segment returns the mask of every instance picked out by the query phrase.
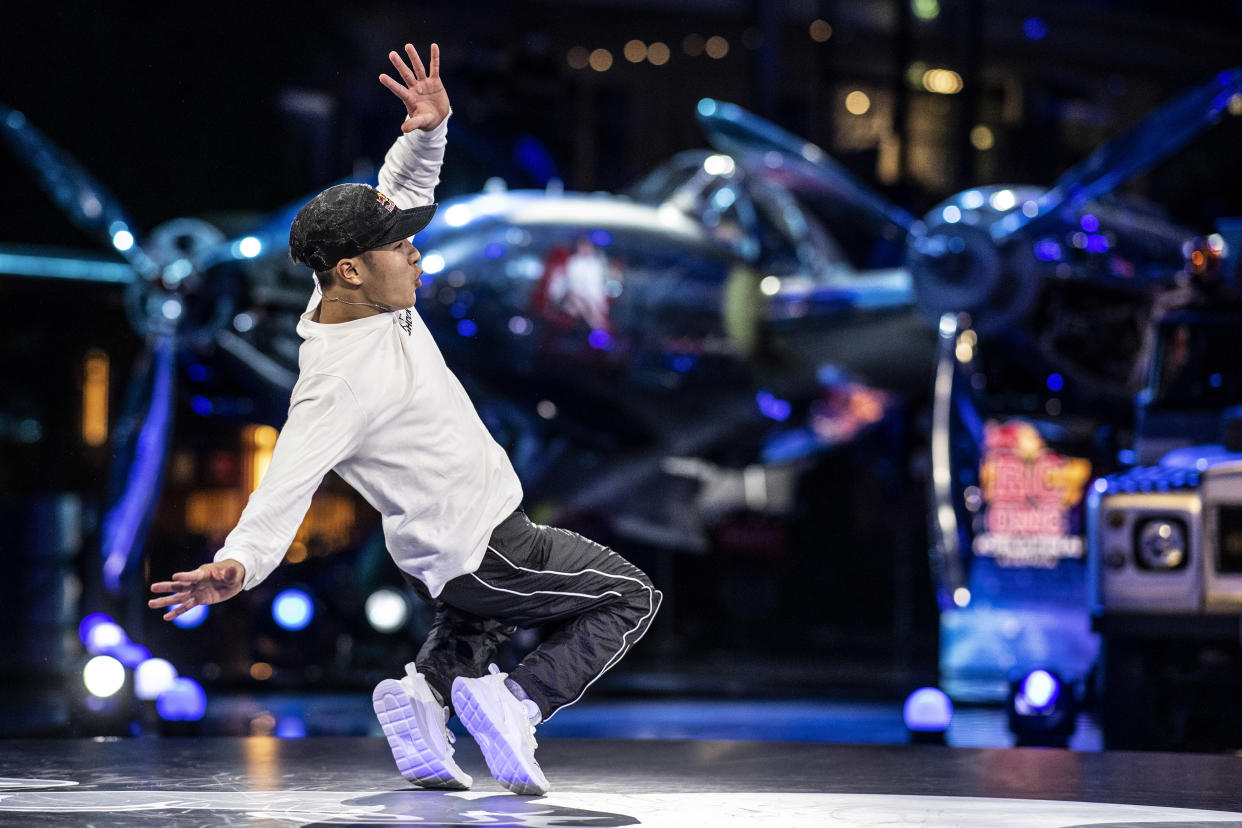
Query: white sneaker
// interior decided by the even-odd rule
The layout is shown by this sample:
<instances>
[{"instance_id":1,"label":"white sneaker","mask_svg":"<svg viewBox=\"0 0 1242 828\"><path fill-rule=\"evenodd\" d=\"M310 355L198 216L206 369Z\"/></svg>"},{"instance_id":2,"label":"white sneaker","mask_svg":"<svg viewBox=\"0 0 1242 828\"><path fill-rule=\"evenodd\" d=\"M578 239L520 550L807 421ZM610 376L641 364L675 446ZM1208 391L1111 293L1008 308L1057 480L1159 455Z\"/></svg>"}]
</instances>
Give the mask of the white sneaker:
<instances>
[{"instance_id":1,"label":"white sneaker","mask_svg":"<svg viewBox=\"0 0 1242 828\"><path fill-rule=\"evenodd\" d=\"M400 680L386 679L378 684L373 693L373 706L402 776L425 787L468 789L474 780L453 761L453 735L446 726L449 710L437 701L425 679L409 663L406 676Z\"/></svg>"},{"instance_id":2,"label":"white sneaker","mask_svg":"<svg viewBox=\"0 0 1242 828\"><path fill-rule=\"evenodd\" d=\"M505 682L507 676L493 664L489 668L489 675L478 678L456 677L452 687L452 701L458 717L478 743L491 773L507 789L520 795L542 795L551 788L534 756L537 745L534 736L534 728L526 707L510 692Z\"/></svg>"}]
</instances>

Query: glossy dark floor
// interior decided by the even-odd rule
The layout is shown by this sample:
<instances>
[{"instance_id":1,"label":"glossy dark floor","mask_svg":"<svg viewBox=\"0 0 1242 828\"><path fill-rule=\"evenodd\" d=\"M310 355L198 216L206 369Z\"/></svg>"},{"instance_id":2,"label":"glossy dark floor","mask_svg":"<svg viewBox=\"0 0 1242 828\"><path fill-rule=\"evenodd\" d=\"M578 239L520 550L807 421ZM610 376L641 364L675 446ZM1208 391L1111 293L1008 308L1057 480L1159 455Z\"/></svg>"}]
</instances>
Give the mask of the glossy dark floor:
<instances>
[{"instance_id":1,"label":"glossy dark floor","mask_svg":"<svg viewBox=\"0 0 1242 828\"><path fill-rule=\"evenodd\" d=\"M1242 825L1242 757L1221 756L740 741L544 739L538 754L554 790L542 798L514 797L490 778L476 745L459 738L457 761L477 779L473 791L457 793L414 789L397 775L384 740L376 738L242 738L148 739L130 740L16 740L0 743L0 822L17 825L275 825L354 824L609 826L946 826Z\"/></svg>"}]
</instances>

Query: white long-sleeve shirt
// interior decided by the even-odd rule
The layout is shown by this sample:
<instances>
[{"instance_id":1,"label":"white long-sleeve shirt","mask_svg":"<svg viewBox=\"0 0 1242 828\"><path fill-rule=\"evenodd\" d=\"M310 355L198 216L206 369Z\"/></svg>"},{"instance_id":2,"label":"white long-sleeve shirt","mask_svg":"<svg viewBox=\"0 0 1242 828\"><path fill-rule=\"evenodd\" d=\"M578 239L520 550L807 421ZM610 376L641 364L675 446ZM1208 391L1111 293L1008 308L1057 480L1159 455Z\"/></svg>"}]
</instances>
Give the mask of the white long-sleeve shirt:
<instances>
[{"instance_id":1,"label":"white long-sleeve shirt","mask_svg":"<svg viewBox=\"0 0 1242 828\"><path fill-rule=\"evenodd\" d=\"M316 292L296 329L304 340L299 352L299 378L292 392L289 413L265 476L214 560L235 559L246 567L245 589L254 588L278 566L294 536L324 475L332 468L380 512L387 547L397 566L422 581L434 597L448 580L478 568L492 530L520 504L523 490L507 456L488 432L417 312L405 310L326 325L311 320L320 297ZM432 202L446 143L447 122L430 132L417 130L396 140L379 172L379 190L403 208Z\"/></svg>"}]
</instances>

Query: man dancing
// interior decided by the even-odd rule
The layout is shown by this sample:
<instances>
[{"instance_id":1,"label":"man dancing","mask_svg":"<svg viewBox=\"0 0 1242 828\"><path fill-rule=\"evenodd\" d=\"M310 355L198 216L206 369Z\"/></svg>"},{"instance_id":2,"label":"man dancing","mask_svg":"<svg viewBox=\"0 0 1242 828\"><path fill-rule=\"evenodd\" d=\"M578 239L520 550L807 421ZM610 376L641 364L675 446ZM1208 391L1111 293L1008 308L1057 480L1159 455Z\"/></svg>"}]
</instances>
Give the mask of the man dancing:
<instances>
[{"instance_id":1,"label":"man dancing","mask_svg":"<svg viewBox=\"0 0 1242 828\"><path fill-rule=\"evenodd\" d=\"M455 763L447 721L453 711L480 746L492 776L513 793L543 795L550 787L535 758L534 725L576 700L647 631L662 598L645 574L611 550L567 530L535 524L519 509L523 491L509 459L488 432L414 307L422 270L411 237L431 221L451 108L439 74L439 46L431 44L429 72L412 45L405 46L408 63L394 51L388 55L401 80L382 74L379 79L406 106L406 120L379 173L379 188L347 183L324 190L300 210L290 230L290 256L315 270L316 291L298 325L300 373L268 471L214 561L152 585L151 608L165 608L168 621L200 604L218 603L260 583L280 564L326 471L334 470L380 512L388 551L413 588L435 606L434 626L404 678L382 680L373 693L373 704L402 776L426 787L468 788L473 780ZM544 640L508 676L490 664L498 647L517 627L544 627Z\"/></svg>"}]
</instances>

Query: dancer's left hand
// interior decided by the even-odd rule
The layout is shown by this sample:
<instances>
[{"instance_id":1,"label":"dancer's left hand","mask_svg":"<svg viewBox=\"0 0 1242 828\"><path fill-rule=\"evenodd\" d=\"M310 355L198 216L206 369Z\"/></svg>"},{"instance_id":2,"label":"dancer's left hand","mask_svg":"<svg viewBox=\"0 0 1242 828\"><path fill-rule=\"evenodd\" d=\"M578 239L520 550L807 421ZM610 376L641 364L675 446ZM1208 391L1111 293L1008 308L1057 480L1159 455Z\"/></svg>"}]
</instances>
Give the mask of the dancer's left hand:
<instances>
[{"instance_id":1,"label":"dancer's left hand","mask_svg":"<svg viewBox=\"0 0 1242 828\"><path fill-rule=\"evenodd\" d=\"M430 71L426 69L413 45L407 43L404 48L409 60L409 66L396 51L389 52L389 58L401 78L401 82L386 74L381 74L378 80L405 104L408 116L400 129L407 134L417 129L432 130L447 118L451 110L449 99L439 76L440 55L438 45L433 43L430 48Z\"/></svg>"}]
</instances>

